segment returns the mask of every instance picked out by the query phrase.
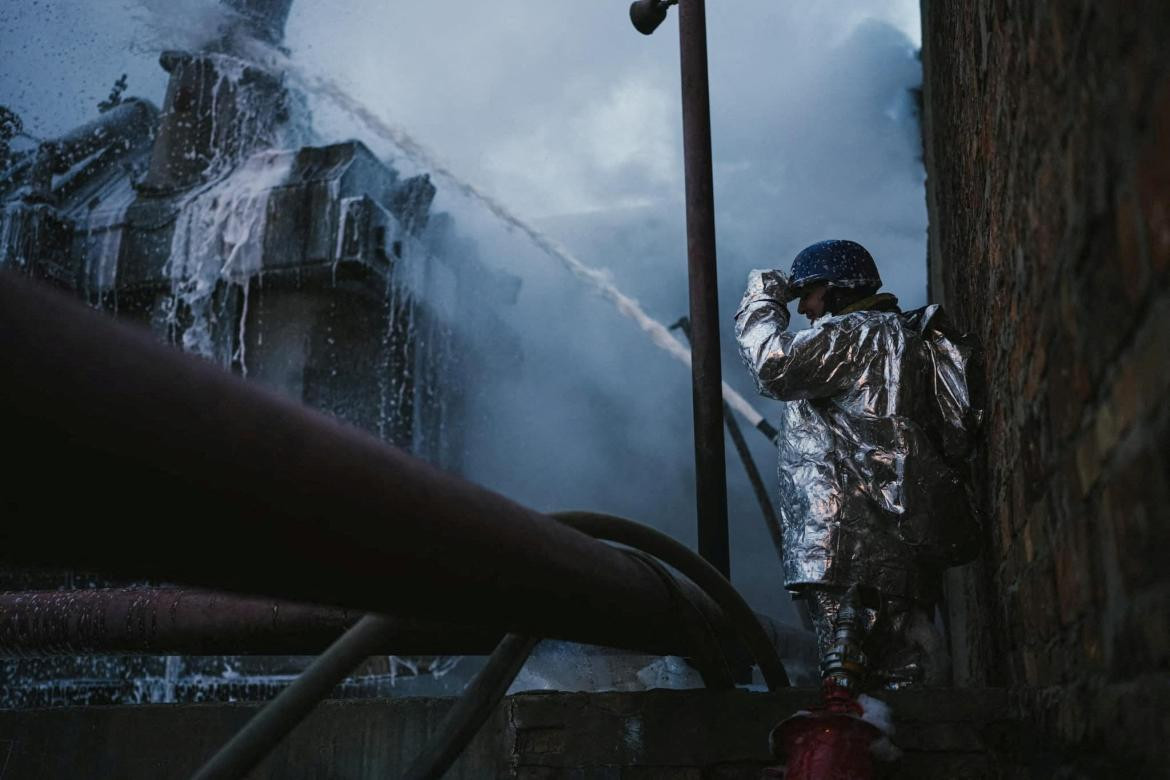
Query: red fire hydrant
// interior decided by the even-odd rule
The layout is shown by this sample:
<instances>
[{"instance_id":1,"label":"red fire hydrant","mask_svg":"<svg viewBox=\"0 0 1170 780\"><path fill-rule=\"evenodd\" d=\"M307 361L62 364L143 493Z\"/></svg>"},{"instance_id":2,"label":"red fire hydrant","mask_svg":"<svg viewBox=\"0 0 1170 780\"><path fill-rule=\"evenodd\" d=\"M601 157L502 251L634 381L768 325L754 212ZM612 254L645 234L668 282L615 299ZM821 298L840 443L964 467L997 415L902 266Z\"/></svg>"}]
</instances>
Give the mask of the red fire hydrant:
<instances>
[{"instance_id":1,"label":"red fire hydrant","mask_svg":"<svg viewBox=\"0 0 1170 780\"><path fill-rule=\"evenodd\" d=\"M859 589L855 586L847 590L834 624L834 641L821 660L823 704L813 711L797 713L778 724L770 735L772 754L786 761L786 770L767 770L766 777L783 777L787 780L872 780L875 775L873 747L876 741L887 739L888 734L868 719L857 694L867 676L868 660L861 647L863 633ZM874 708L885 706L875 700Z\"/></svg>"},{"instance_id":2,"label":"red fire hydrant","mask_svg":"<svg viewBox=\"0 0 1170 780\"><path fill-rule=\"evenodd\" d=\"M885 735L879 728L862 718L862 708L849 690L839 686L830 678L824 684L824 705L816 710L796 714L777 725L771 735L773 753L786 760L786 780L872 780L876 774L871 746Z\"/></svg>"}]
</instances>

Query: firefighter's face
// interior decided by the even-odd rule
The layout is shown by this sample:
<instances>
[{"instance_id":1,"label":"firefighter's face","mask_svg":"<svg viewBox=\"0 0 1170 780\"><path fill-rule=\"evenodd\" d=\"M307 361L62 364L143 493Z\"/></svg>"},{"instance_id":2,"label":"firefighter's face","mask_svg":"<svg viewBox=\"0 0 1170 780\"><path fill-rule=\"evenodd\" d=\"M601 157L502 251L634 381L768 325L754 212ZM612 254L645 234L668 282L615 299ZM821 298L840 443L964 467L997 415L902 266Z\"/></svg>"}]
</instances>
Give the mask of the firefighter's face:
<instances>
[{"instance_id":1,"label":"firefighter's face","mask_svg":"<svg viewBox=\"0 0 1170 780\"><path fill-rule=\"evenodd\" d=\"M814 321L825 314L825 296L829 286L825 283L818 283L801 291L798 308L799 313L806 316L810 321Z\"/></svg>"}]
</instances>

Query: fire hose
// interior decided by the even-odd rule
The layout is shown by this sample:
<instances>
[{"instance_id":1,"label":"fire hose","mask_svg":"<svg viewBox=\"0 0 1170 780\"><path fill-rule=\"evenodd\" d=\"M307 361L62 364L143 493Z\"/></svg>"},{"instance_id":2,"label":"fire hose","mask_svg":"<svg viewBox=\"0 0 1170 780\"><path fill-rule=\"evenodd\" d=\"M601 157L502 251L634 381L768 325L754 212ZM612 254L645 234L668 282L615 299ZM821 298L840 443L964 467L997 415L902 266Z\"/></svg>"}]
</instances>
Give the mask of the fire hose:
<instances>
[{"instance_id":1,"label":"fire hose","mask_svg":"<svg viewBox=\"0 0 1170 780\"><path fill-rule=\"evenodd\" d=\"M724 420L725 426L740 459L760 509L766 527L778 557L783 561L783 534L774 508L768 495L768 491L752 456L742 431L728 403L724 401ZM776 443L779 436L779 431L761 415L755 428L765 435L771 443ZM795 610L802 625L806 630L813 630L807 607L803 601L796 601ZM680 330L690 344L691 341L691 327L689 318L684 316L670 326L671 330Z\"/></svg>"}]
</instances>

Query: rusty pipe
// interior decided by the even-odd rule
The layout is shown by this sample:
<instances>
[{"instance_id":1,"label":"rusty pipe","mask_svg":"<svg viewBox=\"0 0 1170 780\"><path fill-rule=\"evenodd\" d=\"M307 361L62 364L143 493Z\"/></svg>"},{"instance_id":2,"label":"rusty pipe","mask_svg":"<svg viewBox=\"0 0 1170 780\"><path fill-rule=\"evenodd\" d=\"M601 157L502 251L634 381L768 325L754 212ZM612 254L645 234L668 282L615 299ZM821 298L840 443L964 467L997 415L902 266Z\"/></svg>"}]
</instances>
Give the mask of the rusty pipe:
<instances>
[{"instance_id":1,"label":"rusty pipe","mask_svg":"<svg viewBox=\"0 0 1170 780\"><path fill-rule=\"evenodd\" d=\"M477 485L449 474L359 431L224 372L205 361L159 344L152 336L11 273L0 273L0 404L8 463L0 473L0 564L59 566L370 611L652 652L687 652L694 631L662 577L638 560ZM718 624L721 620L709 599L697 598Z\"/></svg>"},{"instance_id":2,"label":"rusty pipe","mask_svg":"<svg viewBox=\"0 0 1170 780\"><path fill-rule=\"evenodd\" d=\"M320 653L360 619L361 613L341 608L315 606L280 600L246 597L214 591L168 587L131 587L0 593L0 657L101 654L216 655L291 655ZM501 637L501 633L421 620L384 618L377 652L401 655L454 655L489 654Z\"/></svg>"}]
</instances>

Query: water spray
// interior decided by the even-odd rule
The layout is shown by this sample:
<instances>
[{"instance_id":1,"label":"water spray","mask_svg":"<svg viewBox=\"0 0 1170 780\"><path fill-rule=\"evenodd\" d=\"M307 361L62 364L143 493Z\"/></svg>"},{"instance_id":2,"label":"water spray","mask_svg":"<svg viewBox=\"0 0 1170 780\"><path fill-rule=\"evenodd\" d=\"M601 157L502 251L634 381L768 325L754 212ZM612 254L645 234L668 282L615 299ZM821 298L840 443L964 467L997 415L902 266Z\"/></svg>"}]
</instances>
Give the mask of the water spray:
<instances>
[{"instance_id":1,"label":"water spray","mask_svg":"<svg viewBox=\"0 0 1170 780\"><path fill-rule=\"evenodd\" d=\"M655 345L689 367L691 363L691 352L673 336L665 325L648 315L637 301L617 288L607 271L587 265L553 239L521 219L487 193L458 176L438 160L436 156L402 129L391 124L377 115L334 81L322 76L306 72L281 52L257 43L257 58L278 58L279 65L305 89L326 99L353 117L378 137L393 144L414 162L446 180L465 196L481 204L506 225L521 233L546 254L556 259L576 277L590 286L622 314L634 322ZM723 381L722 392L724 400L751 425L774 441L777 432L747 400Z\"/></svg>"}]
</instances>

